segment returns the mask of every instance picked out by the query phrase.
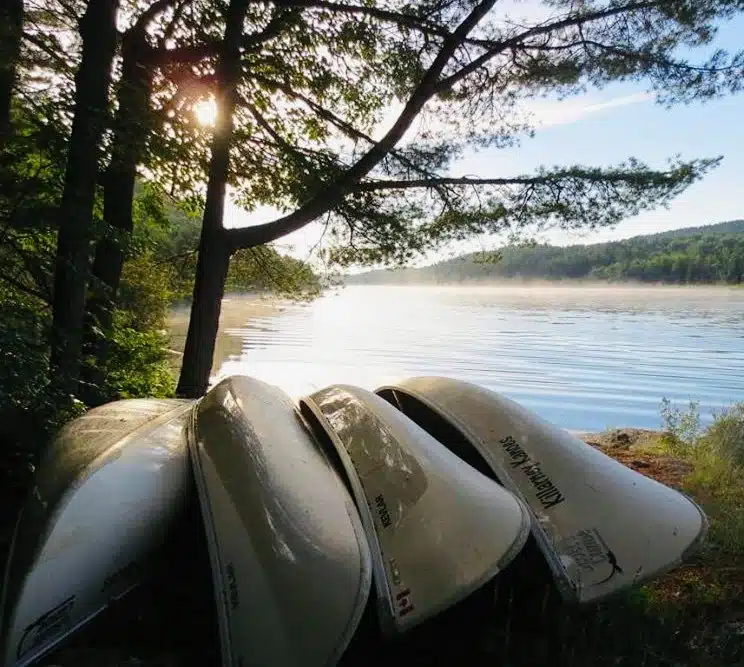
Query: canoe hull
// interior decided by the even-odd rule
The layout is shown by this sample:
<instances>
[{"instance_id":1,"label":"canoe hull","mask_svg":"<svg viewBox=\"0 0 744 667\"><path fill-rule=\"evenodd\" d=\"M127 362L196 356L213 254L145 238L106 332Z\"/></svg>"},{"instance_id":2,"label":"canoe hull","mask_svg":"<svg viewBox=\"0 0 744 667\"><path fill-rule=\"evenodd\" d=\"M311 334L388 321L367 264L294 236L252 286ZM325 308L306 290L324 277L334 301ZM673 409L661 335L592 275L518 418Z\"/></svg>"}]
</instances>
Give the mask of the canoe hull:
<instances>
[{"instance_id":1,"label":"canoe hull","mask_svg":"<svg viewBox=\"0 0 744 667\"><path fill-rule=\"evenodd\" d=\"M565 600L581 603L594 602L648 580L676 566L698 547L707 532L707 519L701 509L686 496L632 470L503 396L469 383L442 377L416 377L375 390L379 395L435 434L444 426L454 428L458 434L456 448L464 443L482 460L502 484L523 499L532 513L532 532L551 569L558 588Z\"/></svg>"},{"instance_id":2,"label":"canoe hull","mask_svg":"<svg viewBox=\"0 0 744 667\"><path fill-rule=\"evenodd\" d=\"M415 424L370 391L347 385L334 385L302 399L300 405L306 419L330 438L346 471L371 546L381 628L388 635L401 634L460 601L492 578L519 553L529 533L529 517L525 506L510 493L460 460Z\"/></svg>"},{"instance_id":3,"label":"canoe hull","mask_svg":"<svg viewBox=\"0 0 744 667\"><path fill-rule=\"evenodd\" d=\"M3 653L6 667L21 667L33 663L138 584L145 574L153 550L163 542L170 526L185 506L189 477L185 431L190 401L120 401L93 410L70 423L60 433L41 462L35 486L19 518L6 573L3 606Z\"/></svg>"},{"instance_id":4,"label":"canoe hull","mask_svg":"<svg viewBox=\"0 0 744 667\"><path fill-rule=\"evenodd\" d=\"M289 397L275 387L248 377L233 376L216 385L200 403L191 426L190 445L210 553L219 622L224 667L310 667L336 664L349 643L365 609L371 585L371 561L367 542L352 500L341 479L303 425Z\"/></svg>"}]
</instances>

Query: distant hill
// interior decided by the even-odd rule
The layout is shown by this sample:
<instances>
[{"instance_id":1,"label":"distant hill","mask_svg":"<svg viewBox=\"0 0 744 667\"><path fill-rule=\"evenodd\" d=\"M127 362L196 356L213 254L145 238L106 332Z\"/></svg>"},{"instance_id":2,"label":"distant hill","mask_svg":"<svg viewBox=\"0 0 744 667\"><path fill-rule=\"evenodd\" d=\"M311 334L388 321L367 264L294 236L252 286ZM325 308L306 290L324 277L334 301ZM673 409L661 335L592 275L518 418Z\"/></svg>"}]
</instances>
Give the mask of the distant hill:
<instances>
[{"instance_id":1,"label":"distant hill","mask_svg":"<svg viewBox=\"0 0 744 667\"><path fill-rule=\"evenodd\" d=\"M735 234L744 233L744 219L735 220L708 225L684 228L662 232L654 234L632 237L627 240L632 240L640 238L661 238L693 236L703 234Z\"/></svg>"},{"instance_id":2,"label":"distant hill","mask_svg":"<svg viewBox=\"0 0 744 667\"><path fill-rule=\"evenodd\" d=\"M389 270L377 270L346 277L346 284L455 284L467 282L489 282L510 280L594 280L615 282L632 281L686 284L710 284L715 283L740 284L744 279L744 220L734 220L711 225L693 227L634 237L620 241L587 245L575 245L563 247L541 244L532 247L512 246L499 250L500 260L484 260L483 253L472 253L424 267Z\"/></svg>"}]
</instances>

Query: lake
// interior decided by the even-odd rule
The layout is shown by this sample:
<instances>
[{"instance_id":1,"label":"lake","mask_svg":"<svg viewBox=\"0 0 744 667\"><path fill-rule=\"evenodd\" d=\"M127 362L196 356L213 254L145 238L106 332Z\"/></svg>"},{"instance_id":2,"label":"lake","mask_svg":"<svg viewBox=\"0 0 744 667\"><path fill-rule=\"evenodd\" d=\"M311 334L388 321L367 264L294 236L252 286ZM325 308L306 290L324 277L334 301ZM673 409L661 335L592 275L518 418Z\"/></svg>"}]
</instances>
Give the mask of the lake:
<instances>
[{"instance_id":1,"label":"lake","mask_svg":"<svg viewBox=\"0 0 744 667\"><path fill-rule=\"evenodd\" d=\"M371 388L400 377L420 374L445 375L470 381L502 393L563 428L586 431L625 426L656 428L660 426L659 409L663 396L681 404L698 400L703 414L744 398L744 289L716 287L584 287L511 285L492 287L430 287L350 286L309 304L291 304L279 312L252 317L244 326L228 326L221 336L231 339L215 377L242 372L278 385L295 396L338 381Z\"/></svg>"}]
</instances>

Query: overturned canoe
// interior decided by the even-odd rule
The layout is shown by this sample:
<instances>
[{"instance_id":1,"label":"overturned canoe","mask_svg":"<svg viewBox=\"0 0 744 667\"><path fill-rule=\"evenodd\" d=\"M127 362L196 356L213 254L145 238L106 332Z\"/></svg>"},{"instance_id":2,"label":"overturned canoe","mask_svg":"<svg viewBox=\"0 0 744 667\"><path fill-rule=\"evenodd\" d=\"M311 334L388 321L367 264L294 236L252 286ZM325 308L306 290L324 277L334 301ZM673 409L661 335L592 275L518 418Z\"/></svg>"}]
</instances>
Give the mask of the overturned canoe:
<instances>
[{"instance_id":1,"label":"overturned canoe","mask_svg":"<svg viewBox=\"0 0 744 667\"><path fill-rule=\"evenodd\" d=\"M701 509L684 495L634 471L505 397L470 383L442 377L417 377L375 390L381 396L453 450L480 468L487 467L505 487L522 497L532 512L533 535L547 560L563 598L581 603L597 600L655 577L677 565L699 545L707 530L707 520Z\"/></svg>"},{"instance_id":2,"label":"overturned canoe","mask_svg":"<svg viewBox=\"0 0 744 667\"><path fill-rule=\"evenodd\" d=\"M185 506L189 475L185 427L192 402L179 400L137 399L116 402L96 408L65 426L51 444L40 463L32 492L19 517L4 580L1 624L5 667L23 667L37 660L139 583L154 549L163 542L172 523Z\"/></svg>"},{"instance_id":3,"label":"overturned canoe","mask_svg":"<svg viewBox=\"0 0 744 667\"><path fill-rule=\"evenodd\" d=\"M335 448L348 476L371 545L381 629L387 634L401 633L460 601L493 577L516 556L524 544L529 532L529 517L526 507L513 495L454 455L414 423L372 392L346 385L333 385L300 400L302 414L317 432L326 434Z\"/></svg>"},{"instance_id":4,"label":"overturned canoe","mask_svg":"<svg viewBox=\"0 0 744 667\"><path fill-rule=\"evenodd\" d=\"M277 388L249 377L233 376L213 387L195 410L189 441L210 553L219 622L224 667L317 667L334 665L345 650L364 612L371 586L371 562L368 544L352 499L338 473L302 423L290 398Z\"/></svg>"}]
</instances>

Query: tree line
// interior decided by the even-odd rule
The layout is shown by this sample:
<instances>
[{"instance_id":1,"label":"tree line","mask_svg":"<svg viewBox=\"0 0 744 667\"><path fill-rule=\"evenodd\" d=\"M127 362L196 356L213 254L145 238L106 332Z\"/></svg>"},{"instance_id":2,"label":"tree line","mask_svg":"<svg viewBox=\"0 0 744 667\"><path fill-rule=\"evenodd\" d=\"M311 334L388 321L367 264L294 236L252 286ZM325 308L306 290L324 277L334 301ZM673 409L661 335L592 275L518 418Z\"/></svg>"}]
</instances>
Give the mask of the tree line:
<instances>
[{"instance_id":1,"label":"tree line","mask_svg":"<svg viewBox=\"0 0 744 667\"><path fill-rule=\"evenodd\" d=\"M396 271L376 271L349 277L347 282L361 284L433 283L444 284L479 281L515 280L596 280L612 282L630 281L679 284L741 284L744 279L744 221L713 226L703 233L704 227L639 237L617 242L561 247L544 244L511 245L491 253L473 253L418 269L408 269ZM738 233L725 233L724 229L735 228L742 227Z\"/></svg>"},{"instance_id":2,"label":"tree line","mask_svg":"<svg viewBox=\"0 0 744 667\"><path fill-rule=\"evenodd\" d=\"M140 375L125 394L159 392L158 370L150 381L145 368L156 368L159 318L142 316L138 302L167 300L156 290L180 271L182 290L190 291L191 317L176 395L200 397L208 386L222 295L239 274L280 264L268 245L312 223L323 232L319 256L331 266L402 262L469 236L532 229L601 227L667 203L721 162L718 155L652 167L634 157L608 168L569 164L542 168L531 174L487 174L479 178L452 175L464 149L513 146L531 135L520 105L533 97L570 95L620 81L639 81L664 104L696 102L739 90L744 79L744 54L715 50L717 26L742 12L742 0L545 0L531 18L492 0L262 0L6 0L0 7L0 286L5 325L0 378L3 405L29 423L32 409L55 420L121 394L121 363ZM160 262L164 203L198 220L179 219L169 239L189 236L196 249ZM267 205L281 212L274 220L238 229L223 225L225 199L228 195L248 211ZM196 110L207 101L216 106L215 122L200 122Z\"/></svg>"}]
</instances>

